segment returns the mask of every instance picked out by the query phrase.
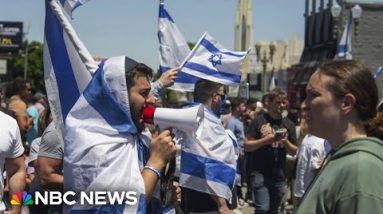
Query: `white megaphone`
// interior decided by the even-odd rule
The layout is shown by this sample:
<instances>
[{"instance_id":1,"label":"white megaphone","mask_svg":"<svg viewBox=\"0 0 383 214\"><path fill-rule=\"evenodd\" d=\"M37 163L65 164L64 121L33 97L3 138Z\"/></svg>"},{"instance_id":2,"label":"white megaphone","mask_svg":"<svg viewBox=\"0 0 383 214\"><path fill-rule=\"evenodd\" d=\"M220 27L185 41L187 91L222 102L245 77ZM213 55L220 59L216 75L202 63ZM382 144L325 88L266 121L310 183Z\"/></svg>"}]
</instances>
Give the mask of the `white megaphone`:
<instances>
[{"instance_id":1,"label":"white megaphone","mask_svg":"<svg viewBox=\"0 0 383 214\"><path fill-rule=\"evenodd\" d=\"M179 130L183 131L187 133L194 133L198 128L204 117L204 109L202 105L198 105L193 107L180 109L162 108L157 107L153 106L148 106L144 108L143 113L143 120L145 123L157 125L161 131L168 128L175 128Z\"/></svg>"}]
</instances>

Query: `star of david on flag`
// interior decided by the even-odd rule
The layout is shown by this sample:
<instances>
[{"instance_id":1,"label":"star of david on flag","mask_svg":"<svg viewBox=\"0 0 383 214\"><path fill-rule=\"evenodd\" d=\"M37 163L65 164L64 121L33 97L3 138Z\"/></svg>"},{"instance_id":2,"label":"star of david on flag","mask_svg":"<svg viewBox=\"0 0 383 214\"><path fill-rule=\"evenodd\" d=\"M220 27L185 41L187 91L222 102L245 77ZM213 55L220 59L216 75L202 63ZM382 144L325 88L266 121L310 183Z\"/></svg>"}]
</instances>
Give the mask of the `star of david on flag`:
<instances>
[{"instance_id":1,"label":"star of david on flag","mask_svg":"<svg viewBox=\"0 0 383 214\"><path fill-rule=\"evenodd\" d=\"M215 68L217 65L221 65L222 64L221 59L222 59L222 55L220 54L212 54L210 58L209 59L209 60Z\"/></svg>"}]
</instances>

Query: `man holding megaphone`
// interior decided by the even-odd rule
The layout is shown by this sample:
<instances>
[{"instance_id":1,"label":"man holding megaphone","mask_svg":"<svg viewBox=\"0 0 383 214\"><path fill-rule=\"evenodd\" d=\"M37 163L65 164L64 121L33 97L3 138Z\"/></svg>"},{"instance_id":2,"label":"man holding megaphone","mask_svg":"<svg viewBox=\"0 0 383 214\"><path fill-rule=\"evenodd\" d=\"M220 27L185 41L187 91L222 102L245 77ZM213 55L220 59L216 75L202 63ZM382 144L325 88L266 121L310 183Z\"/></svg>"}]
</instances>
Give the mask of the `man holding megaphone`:
<instances>
[{"instance_id":1,"label":"man holding megaphone","mask_svg":"<svg viewBox=\"0 0 383 214\"><path fill-rule=\"evenodd\" d=\"M159 202L160 196L155 194L156 185L161 177L161 173L169 161L174 158L176 150L170 131L166 130L162 132L157 136L152 138L145 128L142 116L144 107L153 103L150 80L152 73L152 69L125 56L110 58L100 64L98 69L82 95L72 108L67 117L66 122L64 165L64 191L96 191L100 190L117 191L133 191L137 193L138 204L132 205L122 205L123 213L145 213L145 209L149 213L157 212L150 207L162 207L149 204L155 202ZM120 205L109 205L101 206L76 204L65 207L65 213L74 210L91 210L101 212L107 212L114 209L121 209Z\"/></svg>"}]
</instances>

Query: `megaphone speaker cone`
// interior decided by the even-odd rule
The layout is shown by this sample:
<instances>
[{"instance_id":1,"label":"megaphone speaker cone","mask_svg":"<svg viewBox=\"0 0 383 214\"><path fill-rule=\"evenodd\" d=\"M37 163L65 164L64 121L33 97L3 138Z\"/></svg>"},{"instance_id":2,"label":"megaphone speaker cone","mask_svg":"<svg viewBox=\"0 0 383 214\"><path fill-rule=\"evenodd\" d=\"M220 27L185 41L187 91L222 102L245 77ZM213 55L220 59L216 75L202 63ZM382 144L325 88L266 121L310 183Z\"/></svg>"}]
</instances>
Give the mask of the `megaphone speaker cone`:
<instances>
[{"instance_id":1,"label":"megaphone speaker cone","mask_svg":"<svg viewBox=\"0 0 383 214\"><path fill-rule=\"evenodd\" d=\"M144 107L143 114L143 122L149 124L154 124L154 115L156 107L157 106L152 105L150 106L148 106Z\"/></svg>"}]
</instances>

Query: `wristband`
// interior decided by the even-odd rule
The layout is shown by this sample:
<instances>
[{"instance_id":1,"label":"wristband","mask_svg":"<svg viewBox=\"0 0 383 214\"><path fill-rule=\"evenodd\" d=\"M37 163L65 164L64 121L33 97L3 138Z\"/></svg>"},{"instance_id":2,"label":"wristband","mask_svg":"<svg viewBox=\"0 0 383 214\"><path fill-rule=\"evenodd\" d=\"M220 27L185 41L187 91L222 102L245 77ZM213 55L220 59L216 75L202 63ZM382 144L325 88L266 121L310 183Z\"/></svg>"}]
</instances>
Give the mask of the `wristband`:
<instances>
[{"instance_id":1,"label":"wristband","mask_svg":"<svg viewBox=\"0 0 383 214\"><path fill-rule=\"evenodd\" d=\"M147 165L143 167L143 169L147 169L150 170L155 173L158 177L159 179L161 176L161 172L158 170L152 167L152 166Z\"/></svg>"}]
</instances>

